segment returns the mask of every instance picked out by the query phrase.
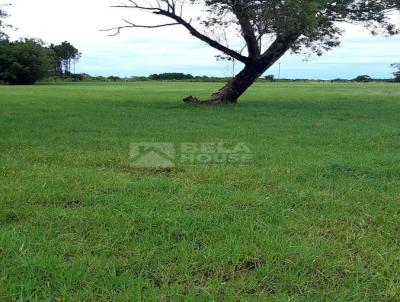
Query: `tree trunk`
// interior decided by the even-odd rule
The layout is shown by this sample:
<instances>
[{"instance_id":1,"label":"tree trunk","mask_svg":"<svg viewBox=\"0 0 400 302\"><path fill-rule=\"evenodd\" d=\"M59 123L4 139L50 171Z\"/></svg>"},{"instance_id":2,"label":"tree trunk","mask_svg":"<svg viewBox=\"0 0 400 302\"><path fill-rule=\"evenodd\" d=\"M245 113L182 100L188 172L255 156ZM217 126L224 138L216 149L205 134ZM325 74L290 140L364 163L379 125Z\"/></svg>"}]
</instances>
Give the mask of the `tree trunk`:
<instances>
[{"instance_id":1,"label":"tree trunk","mask_svg":"<svg viewBox=\"0 0 400 302\"><path fill-rule=\"evenodd\" d=\"M196 97L190 96L184 99L184 102L188 103L211 104L235 104L240 96L267 70L271 65L259 62L253 62L245 65L244 69L232 79L222 88L217 92L212 95L209 99L205 100L200 100Z\"/></svg>"},{"instance_id":2,"label":"tree trunk","mask_svg":"<svg viewBox=\"0 0 400 302\"><path fill-rule=\"evenodd\" d=\"M293 43L299 38L300 34L296 33L293 33L281 36L274 41L266 52L261 56L253 58L249 58L249 60L245 65L244 69L231 80L222 88L208 99L203 101L196 97L190 96L184 99L184 102L188 103L203 104L235 104L240 96L266 71L283 56Z\"/></svg>"}]
</instances>

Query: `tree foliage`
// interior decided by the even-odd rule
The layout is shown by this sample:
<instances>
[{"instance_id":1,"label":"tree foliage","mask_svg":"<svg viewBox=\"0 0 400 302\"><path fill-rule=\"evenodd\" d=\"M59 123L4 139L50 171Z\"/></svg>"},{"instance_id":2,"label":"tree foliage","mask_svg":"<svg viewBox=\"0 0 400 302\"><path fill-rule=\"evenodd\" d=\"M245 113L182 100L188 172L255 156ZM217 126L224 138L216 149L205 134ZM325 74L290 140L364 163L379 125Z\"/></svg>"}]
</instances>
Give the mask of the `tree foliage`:
<instances>
[{"instance_id":1,"label":"tree foliage","mask_svg":"<svg viewBox=\"0 0 400 302\"><path fill-rule=\"evenodd\" d=\"M204 2L208 9L209 17L203 22L207 27L214 26L220 26L225 27L236 26L240 32L247 45L250 55L259 53L260 48L264 46L263 38L284 38L292 34L297 35L297 40L291 43L291 49L296 52L306 48L319 54L339 45L339 38L343 31L340 27L340 23L363 24L374 34L396 34L398 31L390 18L390 13L400 8L399 0L380 0L376 1L364 0L258 0L205 0ZM267 43L271 39L266 39ZM256 41L259 45L257 48Z\"/></svg>"},{"instance_id":2,"label":"tree foliage","mask_svg":"<svg viewBox=\"0 0 400 302\"><path fill-rule=\"evenodd\" d=\"M8 16L9 18L9 15L5 9L5 5L0 5L0 40L8 39L8 35L4 32L4 29L12 27L12 26L4 22L6 21L4 21Z\"/></svg>"},{"instance_id":3,"label":"tree foliage","mask_svg":"<svg viewBox=\"0 0 400 302\"><path fill-rule=\"evenodd\" d=\"M40 40L28 39L24 39L14 42L0 41L0 81L12 84L32 84L46 75L50 72L52 64L52 56L50 51L43 44Z\"/></svg>"}]
</instances>

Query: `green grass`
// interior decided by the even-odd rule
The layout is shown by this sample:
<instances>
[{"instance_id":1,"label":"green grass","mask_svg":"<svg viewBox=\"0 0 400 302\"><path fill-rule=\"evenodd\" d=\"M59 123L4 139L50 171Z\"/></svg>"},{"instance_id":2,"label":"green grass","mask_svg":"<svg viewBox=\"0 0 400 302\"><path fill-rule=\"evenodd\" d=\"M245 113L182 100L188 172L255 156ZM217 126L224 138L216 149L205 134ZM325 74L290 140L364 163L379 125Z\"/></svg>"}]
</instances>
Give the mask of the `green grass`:
<instances>
[{"instance_id":1,"label":"green grass","mask_svg":"<svg viewBox=\"0 0 400 302\"><path fill-rule=\"evenodd\" d=\"M188 94L207 96L221 84L206 83L148 83L110 84L43 85L24 87L0 86L0 301L228 301L237 300L272 301L400 301L400 86L391 84L257 84L242 98L237 106L189 106L180 102ZM143 142L205 142L246 143L255 155L252 164L179 165L173 169L139 169L132 167L129 152L130 143Z\"/></svg>"}]
</instances>

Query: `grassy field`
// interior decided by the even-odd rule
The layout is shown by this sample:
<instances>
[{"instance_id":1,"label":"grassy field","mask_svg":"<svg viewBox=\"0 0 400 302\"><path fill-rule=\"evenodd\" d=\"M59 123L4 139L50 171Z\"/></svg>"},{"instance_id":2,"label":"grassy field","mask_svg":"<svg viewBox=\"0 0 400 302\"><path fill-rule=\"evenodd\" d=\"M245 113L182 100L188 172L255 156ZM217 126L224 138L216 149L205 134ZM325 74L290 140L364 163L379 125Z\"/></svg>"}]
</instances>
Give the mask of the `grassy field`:
<instances>
[{"instance_id":1,"label":"grassy field","mask_svg":"<svg viewBox=\"0 0 400 302\"><path fill-rule=\"evenodd\" d=\"M206 83L145 83L126 84L41 85L24 87L0 86L0 301L229 301L240 300L263 301L400 301L400 85L390 84L256 84L241 100L237 106L192 106L183 104L180 99L190 94L206 96L221 85ZM250 164L178 164L172 169L136 169L129 155L131 142L203 143L207 142L246 143L254 157Z\"/></svg>"}]
</instances>

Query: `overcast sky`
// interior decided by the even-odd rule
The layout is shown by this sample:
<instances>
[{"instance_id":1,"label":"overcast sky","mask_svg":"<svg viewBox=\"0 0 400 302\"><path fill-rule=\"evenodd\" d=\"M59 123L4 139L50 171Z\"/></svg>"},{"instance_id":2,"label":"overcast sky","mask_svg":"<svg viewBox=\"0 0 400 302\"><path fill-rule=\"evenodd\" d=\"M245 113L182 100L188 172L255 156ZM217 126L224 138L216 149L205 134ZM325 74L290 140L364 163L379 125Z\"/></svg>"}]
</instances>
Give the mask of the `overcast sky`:
<instances>
[{"instance_id":1,"label":"overcast sky","mask_svg":"<svg viewBox=\"0 0 400 302\"><path fill-rule=\"evenodd\" d=\"M148 20L149 16L124 9L109 8L110 5L120 4L123 0L2 0L0 1L14 4L8 9L12 16L8 22L18 27L17 31L10 32L11 38L28 37L40 38L49 43L59 43L67 39L84 54L76 68L76 72L85 72L94 75L116 75L121 76L144 75L163 72L183 72L198 75L223 76L231 73L231 64L216 61L214 56L219 53L192 37L183 29L173 27L153 30L145 29L127 30L113 38L98 30L122 24L121 17L140 23ZM282 77L299 78L319 78L323 79L342 78L352 78L361 74L367 74L379 78L389 78L393 71L390 67L391 63L400 62L400 36L387 38L371 36L360 27L347 27L347 33L343 36L341 47L325 54L321 57L314 56L305 61L302 55L286 55L280 60ZM277 75L279 65L275 64L267 73ZM396 21L400 24L400 18L396 16Z\"/></svg>"}]
</instances>

